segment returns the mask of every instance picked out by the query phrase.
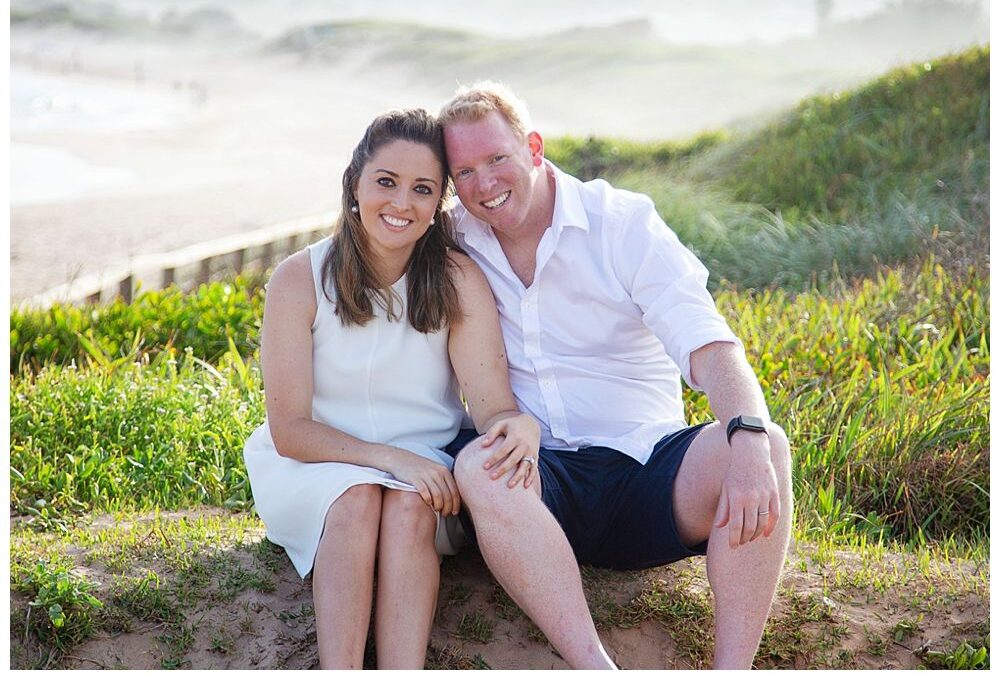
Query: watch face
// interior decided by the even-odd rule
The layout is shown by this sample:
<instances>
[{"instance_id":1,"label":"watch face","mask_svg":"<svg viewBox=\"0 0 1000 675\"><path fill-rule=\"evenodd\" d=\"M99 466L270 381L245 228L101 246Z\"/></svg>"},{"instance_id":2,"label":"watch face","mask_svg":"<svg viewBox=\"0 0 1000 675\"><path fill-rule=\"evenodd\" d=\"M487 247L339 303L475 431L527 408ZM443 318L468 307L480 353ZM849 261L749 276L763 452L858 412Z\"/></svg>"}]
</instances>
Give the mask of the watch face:
<instances>
[{"instance_id":1,"label":"watch face","mask_svg":"<svg viewBox=\"0 0 1000 675\"><path fill-rule=\"evenodd\" d=\"M741 416L742 425L741 426L745 428L758 429L762 431L766 429L763 419L755 416Z\"/></svg>"}]
</instances>

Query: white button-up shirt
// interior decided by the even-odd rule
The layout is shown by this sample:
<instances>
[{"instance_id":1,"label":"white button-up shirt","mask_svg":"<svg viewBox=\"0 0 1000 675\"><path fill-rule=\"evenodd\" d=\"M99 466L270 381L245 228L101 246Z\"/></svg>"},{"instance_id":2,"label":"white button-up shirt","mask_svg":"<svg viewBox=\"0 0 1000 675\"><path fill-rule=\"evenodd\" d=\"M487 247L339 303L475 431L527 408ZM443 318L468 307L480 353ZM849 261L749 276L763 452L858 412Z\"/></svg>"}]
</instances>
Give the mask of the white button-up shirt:
<instances>
[{"instance_id":1,"label":"white button-up shirt","mask_svg":"<svg viewBox=\"0 0 1000 675\"><path fill-rule=\"evenodd\" d=\"M556 176L554 219L537 246L534 281L526 288L516 276L491 228L458 205L453 213L460 246L479 264L490 284L497 301L513 391L522 409L537 417L542 427L542 447L567 451L593 445L612 447L645 464L659 438L685 427L680 376L691 385L690 354L715 340L741 344L718 312L706 286L708 271L661 220L648 196L615 189L602 179L584 183L548 164Z\"/></svg>"}]
</instances>

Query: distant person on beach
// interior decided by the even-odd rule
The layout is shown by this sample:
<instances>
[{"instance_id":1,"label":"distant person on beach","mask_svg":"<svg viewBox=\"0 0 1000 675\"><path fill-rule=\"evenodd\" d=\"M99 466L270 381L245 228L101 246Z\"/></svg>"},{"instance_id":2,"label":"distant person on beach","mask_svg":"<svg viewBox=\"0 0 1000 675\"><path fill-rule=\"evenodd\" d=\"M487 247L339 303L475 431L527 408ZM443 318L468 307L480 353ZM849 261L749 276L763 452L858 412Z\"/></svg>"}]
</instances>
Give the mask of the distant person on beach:
<instances>
[{"instance_id":1,"label":"distant person on beach","mask_svg":"<svg viewBox=\"0 0 1000 675\"><path fill-rule=\"evenodd\" d=\"M244 455L256 507L271 541L284 547L300 576L312 575L320 665L324 668L361 668L374 599L376 657L379 668L416 669L424 665L439 585L439 553L455 553L460 494L450 470L454 460L443 449L457 438L462 445L477 434L474 430L459 431L467 417L458 392L464 393L475 425L514 472L509 484L527 493L534 480L540 433L536 420L518 412L508 379L508 368L493 296L479 267L455 248L449 214L441 210L449 186L440 126L424 110L407 110L383 114L369 125L343 176L343 213L333 236L289 257L277 267L268 285L260 344L267 419L247 440Z\"/></svg>"},{"instance_id":2,"label":"distant person on beach","mask_svg":"<svg viewBox=\"0 0 1000 675\"><path fill-rule=\"evenodd\" d=\"M542 424L542 445L533 490L509 490L503 454L475 439L457 455L454 472L464 505L463 516L493 574L573 668L614 668L597 635L583 592L577 563L616 569L650 568L695 555L707 554L707 574L715 599L715 668L750 668L785 559L792 517L791 464L788 439L771 420L761 390L738 339L720 315L706 287L708 271L660 219L649 197L615 189L602 179L583 183L544 159L544 138L532 127L524 105L500 84L483 83L460 91L441 109L449 167L461 204L454 212L458 243L482 268L496 297L517 403ZM681 393L681 376L691 387L705 392L717 421L687 427Z\"/></svg>"}]
</instances>

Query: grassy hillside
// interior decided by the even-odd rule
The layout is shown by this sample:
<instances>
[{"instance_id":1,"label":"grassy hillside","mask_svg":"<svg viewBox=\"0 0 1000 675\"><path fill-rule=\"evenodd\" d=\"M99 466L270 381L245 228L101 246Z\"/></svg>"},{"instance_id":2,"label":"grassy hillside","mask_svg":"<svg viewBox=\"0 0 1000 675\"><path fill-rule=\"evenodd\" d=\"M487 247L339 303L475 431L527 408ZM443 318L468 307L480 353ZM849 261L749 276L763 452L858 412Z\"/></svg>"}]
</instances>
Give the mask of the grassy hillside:
<instances>
[{"instance_id":1,"label":"grassy hillside","mask_svg":"<svg viewBox=\"0 0 1000 675\"><path fill-rule=\"evenodd\" d=\"M812 98L763 128L730 139L719 133L676 144L642 144L614 139L552 139L547 146L548 157L583 178L604 177L616 185L651 195L665 221L703 258L716 280L724 278L743 287L784 286L801 290L814 281L873 274L882 265L896 264L933 250L941 260L960 266L982 259L989 224L989 47L898 69L856 90Z\"/></svg>"}]
</instances>

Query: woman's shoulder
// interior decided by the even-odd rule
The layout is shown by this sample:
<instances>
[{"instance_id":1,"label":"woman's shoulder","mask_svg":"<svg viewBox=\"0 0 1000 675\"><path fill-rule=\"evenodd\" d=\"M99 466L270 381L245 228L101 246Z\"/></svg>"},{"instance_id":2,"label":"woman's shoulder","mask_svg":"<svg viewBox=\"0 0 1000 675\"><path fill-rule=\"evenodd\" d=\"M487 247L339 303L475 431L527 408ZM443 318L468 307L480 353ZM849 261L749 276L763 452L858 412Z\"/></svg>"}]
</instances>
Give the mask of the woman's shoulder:
<instances>
[{"instance_id":1,"label":"woman's shoulder","mask_svg":"<svg viewBox=\"0 0 1000 675\"><path fill-rule=\"evenodd\" d=\"M474 295L480 295L484 293L491 293L488 281L476 262L463 252L455 249L449 249L448 253L449 267L455 285L461 296Z\"/></svg>"},{"instance_id":2,"label":"woman's shoulder","mask_svg":"<svg viewBox=\"0 0 1000 675\"><path fill-rule=\"evenodd\" d=\"M266 290L269 298L279 296L287 299L304 300L308 299L315 305L315 286L309 250L301 250L282 261L273 272L267 284Z\"/></svg>"},{"instance_id":3,"label":"woman's shoulder","mask_svg":"<svg viewBox=\"0 0 1000 675\"><path fill-rule=\"evenodd\" d=\"M470 275L483 275L478 266L467 254L462 251L457 249L449 248L447 252L449 267L454 280L458 283L464 278Z\"/></svg>"}]
</instances>

